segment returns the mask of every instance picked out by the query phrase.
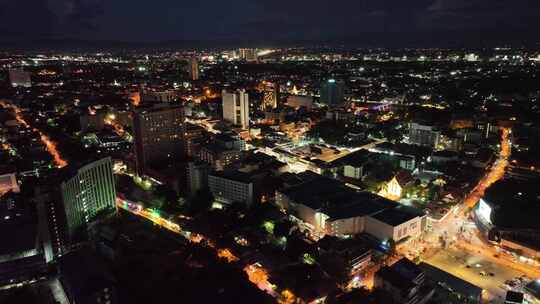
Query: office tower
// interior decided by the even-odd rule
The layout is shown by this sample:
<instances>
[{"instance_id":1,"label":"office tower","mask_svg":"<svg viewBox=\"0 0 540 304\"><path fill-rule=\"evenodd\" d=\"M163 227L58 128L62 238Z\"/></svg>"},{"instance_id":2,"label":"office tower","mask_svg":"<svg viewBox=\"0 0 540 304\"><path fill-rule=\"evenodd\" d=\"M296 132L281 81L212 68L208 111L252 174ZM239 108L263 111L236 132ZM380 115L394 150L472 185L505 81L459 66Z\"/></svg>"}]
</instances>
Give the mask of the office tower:
<instances>
[{"instance_id":1,"label":"office tower","mask_svg":"<svg viewBox=\"0 0 540 304\"><path fill-rule=\"evenodd\" d=\"M193 80L198 80L199 78L199 66L197 58L190 58L188 62L188 66L187 66L190 79Z\"/></svg>"},{"instance_id":2,"label":"office tower","mask_svg":"<svg viewBox=\"0 0 540 304\"><path fill-rule=\"evenodd\" d=\"M148 167L160 163L167 163L173 160L183 158L185 153L184 142L184 112L182 107L154 107L136 111L134 117L135 151L137 172L141 175L147 171Z\"/></svg>"},{"instance_id":3,"label":"office tower","mask_svg":"<svg viewBox=\"0 0 540 304\"><path fill-rule=\"evenodd\" d=\"M230 93L223 89L222 96L223 104L223 119L228 122L240 126L244 129L247 129L249 126L249 97L245 90L239 90L236 92L232 92Z\"/></svg>"},{"instance_id":4,"label":"office tower","mask_svg":"<svg viewBox=\"0 0 540 304\"><path fill-rule=\"evenodd\" d=\"M85 228L87 224L94 220L97 215L106 210L111 210L115 208L116 194L111 157L107 157L86 165L78 170L74 176L61 184L62 199L64 204L68 234L71 239Z\"/></svg>"},{"instance_id":5,"label":"office tower","mask_svg":"<svg viewBox=\"0 0 540 304\"><path fill-rule=\"evenodd\" d=\"M239 51L239 58L242 60L250 62L251 61L257 61L257 49L247 48L240 48Z\"/></svg>"},{"instance_id":6,"label":"office tower","mask_svg":"<svg viewBox=\"0 0 540 304\"><path fill-rule=\"evenodd\" d=\"M12 87L31 87L31 80L30 73L23 70L10 70L9 73L9 79Z\"/></svg>"},{"instance_id":7,"label":"office tower","mask_svg":"<svg viewBox=\"0 0 540 304\"><path fill-rule=\"evenodd\" d=\"M344 81L338 81L334 79L329 79L322 83L321 86L320 101L325 104L329 106L339 106L343 104L344 100Z\"/></svg>"},{"instance_id":8,"label":"office tower","mask_svg":"<svg viewBox=\"0 0 540 304\"><path fill-rule=\"evenodd\" d=\"M280 91L279 90L279 84L275 83L267 83L264 90L263 109L270 108L275 109L278 107L279 95Z\"/></svg>"}]
</instances>

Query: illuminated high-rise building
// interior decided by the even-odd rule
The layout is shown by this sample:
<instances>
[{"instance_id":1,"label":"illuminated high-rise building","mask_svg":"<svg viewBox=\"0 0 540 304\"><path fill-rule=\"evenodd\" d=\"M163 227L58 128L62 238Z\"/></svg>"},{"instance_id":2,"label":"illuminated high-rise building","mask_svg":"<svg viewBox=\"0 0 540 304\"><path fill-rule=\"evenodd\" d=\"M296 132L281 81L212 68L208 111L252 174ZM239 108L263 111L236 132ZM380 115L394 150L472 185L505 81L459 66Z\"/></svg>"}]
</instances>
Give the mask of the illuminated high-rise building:
<instances>
[{"instance_id":1,"label":"illuminated high-rise building","mask_svg":"<svg viewBox=\"0 0 540 304\"><path fill-rule=\"evenodd\" d=\"M188 62L188 70L189 76L191 80L198 80L199 78L199 64L197 58L190 58Z\"/></svg>"},{"instance_id":2,"label":"illuminated high-rise building","mask_svg":"<svg viewBox=\"0 0 540 304\"><path fill-rule=\"evenodd\" d=\"M329 106L339 106L343 104L344 100L344 91L345 89L344 82L333 79L329 79L322 83L321 86L320 99L321 103L325 104Z\"/></svg>"},{"instance_id":3,"label":"illuminated high-rise building","mask_svg":"<svg viewBox=\"0 0 540 304\"><path fill-rule=\"evenodd\" d=\"M257 61L257 49L249 48L240 48L239 51L239 58L242 60L250 62L253 61Z\"/></svg>"},{"instance_id":4,"label":"illuminated high-rise building","mask_svg":"<svg viewBox=\"0 0 540 304\"><path fill-rule=\"evenodd\" d=\"M249 96L244 89L229 93L225 90L222 91L223 119L228 122L232 123L234 125L240 126L244 129L249 128Z\"/></svg>"},{"instance_id":5,"label":"illuminated high-rise building","mask_svg":"<svg viewBox=\"0 0 540 304\"><path fill-rule=\"evenodd\" d=\"M66 217L67 231L69 237L72 238L81 231L82 233L89 223L95 220L96 216L103 211L115 209L116 193L112 162L111 158L107 157L86 165L78 170L74 176L61 184L61 190L63 203Z\"/></svg>"},{"instance_id":6,"label":"illuminated high-rise building","mask_svg":"<svg viewBox=\"0 0 540 304\"><path fill-rule=\"evenodd\" d=\"M279 84L275 83L267 83L265 87L264 92L263 107L264 109L269 108L275 109L278 107L279 95L280 91L279 90Z\"/></svg>"},{"instance_id":7,"label":"illuminated high-rise building","mask_svg":"<svg viewBox=\"0 0 540 304\"><path fill-rule=\"evenodd\" d=\"M175 159L180 159L185 155L184 138L184 111L182 107L176 106L170 106L166 107L156 107L145 109L136 110L134 117L135 150L137 171L140 175L144 174L149 166L159 163L169 162Z\"/></svg>"},{"instance_id":8,"label":"illuminated high-rise building","mask_svg":"<svg viewBox=\"0 0 540 304\"><path fill-rule=\"evenodd\" d=\"M9 73L9 79L12 87L31 87L31 80L30 73L23 70L10 70Z\"/></svg>"}]
</instances>

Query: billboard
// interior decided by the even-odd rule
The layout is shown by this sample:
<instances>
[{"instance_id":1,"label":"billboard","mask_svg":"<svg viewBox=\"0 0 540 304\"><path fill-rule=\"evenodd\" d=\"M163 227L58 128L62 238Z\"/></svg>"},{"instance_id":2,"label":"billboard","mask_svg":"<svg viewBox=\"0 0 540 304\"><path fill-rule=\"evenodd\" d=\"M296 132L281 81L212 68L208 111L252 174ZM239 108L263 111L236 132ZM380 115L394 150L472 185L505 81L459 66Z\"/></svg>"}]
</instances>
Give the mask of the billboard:
<instances>
[{"instance_id":1,"label":"billboard","mask_svg":"<svg viewBox=\"0 0 540 304\"><path fill-rule=\"evenodd\" d=\"M481 198L478 205L477 214L483 221L492 224L491 217L492 209L486 201L482 199Z\"/></svg>"}]
</instances>

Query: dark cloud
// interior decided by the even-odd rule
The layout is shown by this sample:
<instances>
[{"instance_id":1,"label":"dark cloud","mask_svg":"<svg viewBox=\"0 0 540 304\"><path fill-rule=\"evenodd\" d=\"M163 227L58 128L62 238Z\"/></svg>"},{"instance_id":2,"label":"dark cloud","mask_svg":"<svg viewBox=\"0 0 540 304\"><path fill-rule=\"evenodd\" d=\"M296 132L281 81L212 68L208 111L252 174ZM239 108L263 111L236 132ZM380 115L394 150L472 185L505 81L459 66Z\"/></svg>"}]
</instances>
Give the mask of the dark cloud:
<instances>
[{"instance_id":1,"label":"dark cloud","mask_svg":"<svg viewBox=\"0 0 540 304\"><path fill-rule=\"evenodd\" d=\"M190 40L263 39L323 39L337 37L357 36L366 33L410 34L427 32L454 31L466 34L477 31L487 31L495 34L506 31L519 30L536 39L540 25L537 15L540 10L540 1L536 0L323 0L216 0L196 1L160 0L0 0L0 30L5 33L17 33L31 37L56 36L89 39L101 39L135 41L154 41L182 39ZM385 35L380 35L381 40L387 39Z\"/></svg>"},{"instance_id":2,"label":"dark cloud","mask_svg":"<svg viewBox=\"0 0 540 304\"><path fill-rule=\"evenodd\" d=\"M97 30L98 28L95 22L99 16L103 13L104 0L1 0L0 5L0 17L2 21L0 24L0 37L5 36L15 36L35 38L59 37L69 37L87 34L93 30Z\"/></svg>"}]
</instances>

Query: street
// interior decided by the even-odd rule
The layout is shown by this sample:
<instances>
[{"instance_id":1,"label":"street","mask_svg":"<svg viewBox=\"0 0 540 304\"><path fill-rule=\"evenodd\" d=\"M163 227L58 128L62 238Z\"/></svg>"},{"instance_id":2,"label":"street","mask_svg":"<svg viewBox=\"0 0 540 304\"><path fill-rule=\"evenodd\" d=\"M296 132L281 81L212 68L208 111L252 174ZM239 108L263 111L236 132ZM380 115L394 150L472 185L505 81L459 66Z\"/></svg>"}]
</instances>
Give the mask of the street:
<instances>
[{"instance_id":1,"label":"street","mask_svg":"<svg viewBox=\"0 0 540 304\"><path fill-rule=\"evenodd\" d=\"M504 176L511 150L509 139L510 130L504 127L501 132L501 150L499 156L490 169L465 199L456 211L439 223L434 224L433 231L426 233L423 243L426 249L425 253L422 257L425 262L446 271L487 291L486 297L492 302L501 303L507 291L504 285L505 281L524 276L534 279L540 277L540 269L531 265L520 263L510 256L501 252L481 236L474 223L469 220L469 213L483 196L487 188Z\"/></svg>"}]
</instances>

